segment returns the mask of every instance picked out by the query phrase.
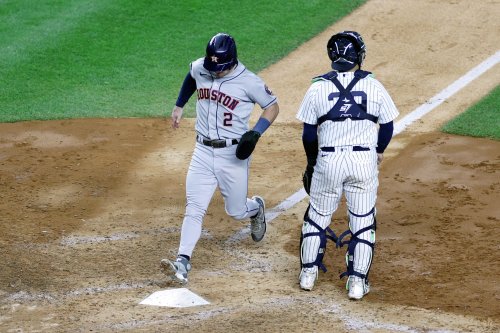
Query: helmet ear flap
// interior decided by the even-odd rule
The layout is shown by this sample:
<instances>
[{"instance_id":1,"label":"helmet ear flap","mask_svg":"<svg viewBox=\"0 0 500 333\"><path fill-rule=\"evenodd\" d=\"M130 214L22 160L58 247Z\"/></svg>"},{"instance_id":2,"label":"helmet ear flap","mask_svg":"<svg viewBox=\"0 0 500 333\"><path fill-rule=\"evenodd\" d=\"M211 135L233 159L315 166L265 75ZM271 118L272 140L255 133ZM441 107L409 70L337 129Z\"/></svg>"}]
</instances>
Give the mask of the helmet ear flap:
<instances>
[{"instance_id":1,"label":"helmet ear flap","mask_svg":"<svg viewBox=\"0 0 500 333\"><path fill-rule=\"evenodd\" d=\"M358 60L359 65L361 68L361 66L364 62L366 55L366 51L363 49L360 53L359 51Z\"/></svg>"}]
</instances>

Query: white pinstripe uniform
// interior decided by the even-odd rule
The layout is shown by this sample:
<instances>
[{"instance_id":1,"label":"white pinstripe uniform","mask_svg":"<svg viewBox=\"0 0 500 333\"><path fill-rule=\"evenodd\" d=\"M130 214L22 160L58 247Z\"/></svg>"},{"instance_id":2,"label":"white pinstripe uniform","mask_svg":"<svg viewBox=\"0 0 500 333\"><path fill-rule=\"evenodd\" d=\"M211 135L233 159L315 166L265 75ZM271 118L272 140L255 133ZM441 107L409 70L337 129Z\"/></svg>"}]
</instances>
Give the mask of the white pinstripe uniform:
<instances>
[{"instance_id":1,"label":"white pinstripe uniform","mask_svg":"<svg viewBox=\"0 0 500 333\"><path fill-rule=\"evenodd\" d=\"M259 210L258 202L247 197L248 185L248 176L251 157L245 160L239 160L235 154L237 144L231 143L233 139L239 139L249 128L249 118L256 102L263 109L277 103L277 99L258 76L250 72L240 61L230 73L221 78L214 77L203 66L204 57L191 63L190 75L195 79L197 88L196 121L197 142L188 171L186 183L186 195L187 199L186 212L183 222L179 250L180 254L191 256L195 246L201 235L203 218L217 186L224 199L227 214L239 220L254 216ZM203 140L221 140L227 140L229 146L222 148L215 148L202 144Z\"/></svg>"},{"instance_id":2,"label":"white pinstripe uniform","mask_svg":"<svg viewBox=\"0 0 500 333\"><path fill-rule=\"evenodd\" d=\"M376 147L378 136L378 126L370 120L354 120L348 119L344 121L325 121L318 126L318 142L319 150L310 191L310 201L309 218L324 229L330 225L332 215L337 209L343 193L345 194L349 217L349 228L353 234L374 223L378 181L378 172ZM357 104L366 104L366 112L379 118L377 122L384 124L394 120L399 114L393 101L381 83L370 75L356 83L351 91ZM339 91L332 81L320 77L310 87L305 95L297 114L297 119L307 124L318 125L318 118L328 113L337 102ZM368 274L372 258L372 247L358 242L354 255L354 270L362 274ZM301 253L303 263L312 263L316 261L320 244L320 236L304 237ZM341 72L336 77L345 88L354 78L354 72ZM371 229L360 234L359 238L375 244L375 230ZM304 221L303 234L318 232L317 228ZM352 147L366 147L371 149L364 151L354 151ZM335 151L322 151L321 147L334 147ZM367 96L364 102L361 96Z\"/></svg>"}]
</instances>

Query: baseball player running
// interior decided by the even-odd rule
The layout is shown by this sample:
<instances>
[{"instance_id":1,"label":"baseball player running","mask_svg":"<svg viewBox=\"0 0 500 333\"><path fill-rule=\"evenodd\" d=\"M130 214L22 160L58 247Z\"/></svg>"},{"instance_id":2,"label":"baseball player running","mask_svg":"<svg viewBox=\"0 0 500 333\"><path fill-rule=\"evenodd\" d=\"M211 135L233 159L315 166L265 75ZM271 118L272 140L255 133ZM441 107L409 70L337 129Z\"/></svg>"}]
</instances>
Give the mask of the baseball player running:
<instances>
[{"instance_id":1,"label":"baseball player running","mask_svg":"<svg viewBox=\"0 0 500 333\"><path fill-rule=\"evenodd\" d=\"M327 238L334 240L340 246L348 244L346 256L347 270L341 276L348 276L346 287L349 299L360 299L370 291L368 276L373 257L376 225L376 205L378 182L378 166L382 161L384 151L392 138L393 130L393 121L399 114L395 104L382 84L368 72L360 69L365 57L366 48L363 40L359 33L352 31L343 31L332 36L327 44L328 55L332 62L333 71L315 78L302 101L296 117L304 123L302 139L307 159L307 166L303 176L304 188L310 196L309 206L305 213L300 246L302 268L299 277L300 287L305 290L312 290L318 275L318 267L326 271L322 261L326 247ZM349 221L349 231L337 237L329 227L332 216L338 206L343 193L346 198ZM343 237L350 233L350 240L343 242Z\"/></svg>"},{"instance_id":2,"label":"baseball player running","mask_svg":"<svg viewBox=\"0 0 500 333\"><path fill-rule=\"evenodd\" d=\"M207 44L205 57L199 58L190 64L190 70L183 83L176 103L172 113L172 127L178 129L184 106L195 91L197 92L196 115L196 143L187 174L186 185L186 193L187 203L182 226L177 258L173 261L166 259L161 260L161 266L173 275L174 280L187 284L193 250L201 235L203 218L217 186L224 199L226 213L237 220L251 219L251 237L256 243L262 240L266 232L265 205L263 198L259 196L247 198L250 157L260 137L273 122L279 113L277 99L259 76L250 71L238 60L236 44L232 36L224 33L217 33ZM256 102L264 110L253 129L249 130L249 118Z\"/></svg>"}]
</instances>

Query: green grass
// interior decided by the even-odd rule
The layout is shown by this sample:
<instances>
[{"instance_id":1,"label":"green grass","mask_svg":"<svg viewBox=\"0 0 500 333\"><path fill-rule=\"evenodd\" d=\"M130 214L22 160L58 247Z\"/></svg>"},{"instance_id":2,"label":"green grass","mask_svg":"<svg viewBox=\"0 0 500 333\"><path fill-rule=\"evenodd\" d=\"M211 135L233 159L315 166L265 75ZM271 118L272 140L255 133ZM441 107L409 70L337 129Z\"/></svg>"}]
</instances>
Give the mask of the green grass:
<instances>
[{"instance_id":1,"label":"green grass","mask_svg":"<svg viewBox=\"0 0 500 333\"><path fill-rule=\"evenodd\" d=\"M181 84L189 68L189 63L204 54L206 44L212 35L223 30L236 38L240 60L253 71L257 72L273 63L367 0L282 0L276 1L252 0L246 1L216 0L154 1L148 0L0 0L0 122L94 117L103 118L128 117L156 117L169 115ZM190 101L186 108L187 116L194 115L194 102Z\"/></svg>"},{"instance_id":2,"label":"green grass","mask_svg":"<svg viewBox=\"0 0 500 333\"><path fill-rule=\"evenodd\" d=\"M491 138L492 139L500 140L500 84L497 87L480 101L452 120L443 126L442 130L447 133L467 136Z\"/></svg>"}]
</instances>

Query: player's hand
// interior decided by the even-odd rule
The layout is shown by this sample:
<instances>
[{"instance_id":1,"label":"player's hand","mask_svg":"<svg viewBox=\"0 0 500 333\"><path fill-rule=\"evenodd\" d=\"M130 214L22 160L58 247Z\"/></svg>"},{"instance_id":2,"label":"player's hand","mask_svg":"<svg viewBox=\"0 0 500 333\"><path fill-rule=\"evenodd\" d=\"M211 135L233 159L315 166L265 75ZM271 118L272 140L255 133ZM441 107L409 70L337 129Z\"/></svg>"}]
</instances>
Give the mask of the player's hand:
<instances>
[{"instance_id":1,"label":"player's hand","mask_svg":"<svg viewBox=\"0 0 500 333\"><path fill-rule=\"evenodd\" d=\"M384 157L382 153L377 153L377 163L379 166L382 162Z\"/></svg>"},{"instance_id":2,"label":"player's hand","mask_svg":"<svg viewBox=\"0 0 500 333\"><path fill-rule=\"evenodd\" d=\"M183 108L176 106L175 105L172 111L172 126L174 129L179 128L179 124L182 116L183 110Z\"/></svg>"}]
</instances>

